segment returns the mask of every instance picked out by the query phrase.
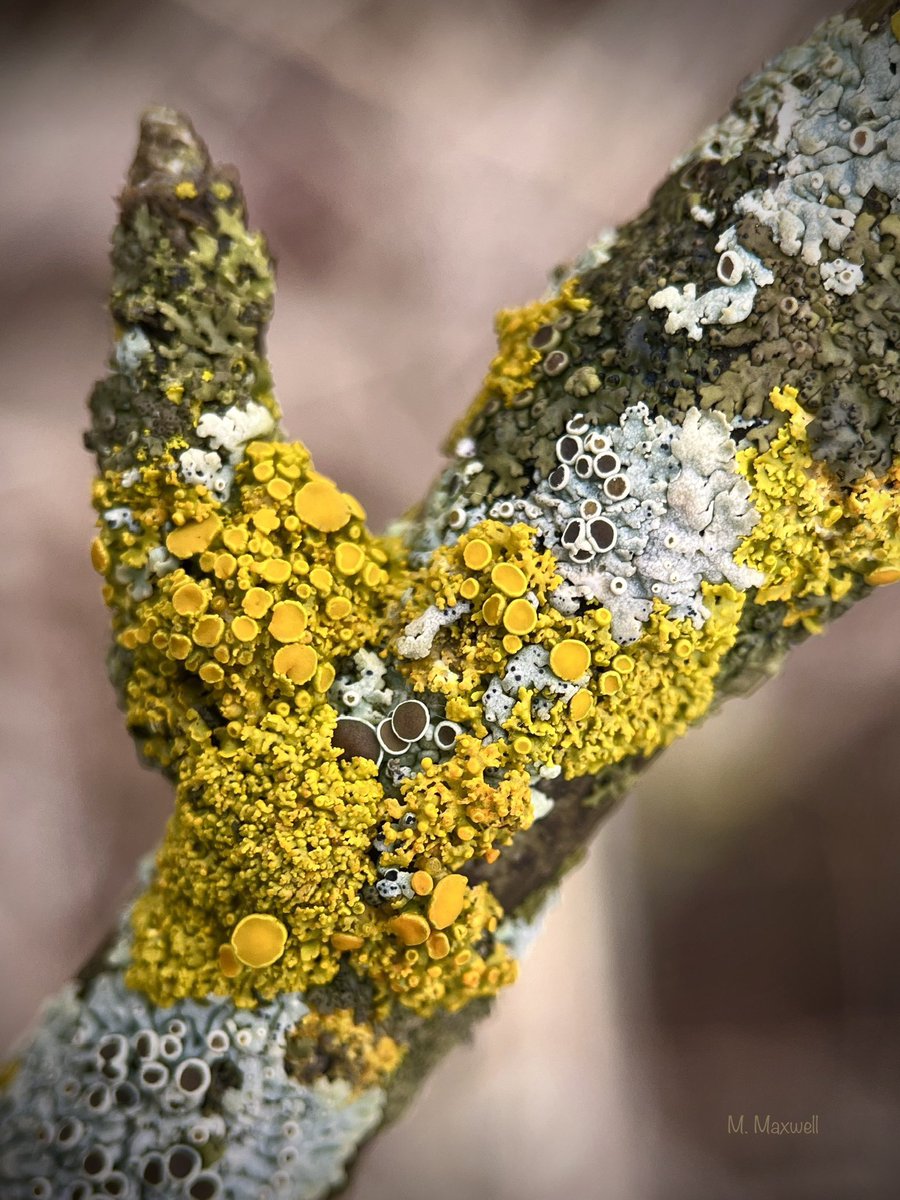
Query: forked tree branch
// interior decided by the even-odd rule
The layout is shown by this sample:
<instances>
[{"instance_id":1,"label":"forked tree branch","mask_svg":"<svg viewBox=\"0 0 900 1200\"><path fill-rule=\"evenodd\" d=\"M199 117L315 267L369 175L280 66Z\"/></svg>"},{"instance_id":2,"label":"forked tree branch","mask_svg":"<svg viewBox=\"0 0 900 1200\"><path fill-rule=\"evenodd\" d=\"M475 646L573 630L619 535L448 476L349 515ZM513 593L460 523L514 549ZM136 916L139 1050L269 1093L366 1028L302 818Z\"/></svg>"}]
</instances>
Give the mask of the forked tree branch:
<instances>
[{"instance_id":1,"label":"forked tree branch","mask_svg":"<svg viewBox=\"0 0 900 1200\"><path fill-rule=\"evenodd\" d=\"M100 532L92 549L114 625L111 673L142 754L174 780L176 807L159 854L112 938L54 1002L8 1072L0 1104L0 1175L6 1196L320 1197L339 1186L360 1145L404 1106L437 1058L466 1035L514 970L544 900L640 768L725 698L748 691L776 670L786 652L877 586L900 579L897 257L900 253L900 21L881 3L831 21L744 86L730 111L673 169L644 213L560 273L544 299L498 317L499 348L478 398L447 441L447 466L421 506L383 538L370 533L358 502L316 472L304 447L282 441L262 340L274 297L272 269L262 237L249 231L236 174L215 166L187 119L164 108L146 114L113 243L115 351L90 400Z\"/></svg>"}]
</instances>

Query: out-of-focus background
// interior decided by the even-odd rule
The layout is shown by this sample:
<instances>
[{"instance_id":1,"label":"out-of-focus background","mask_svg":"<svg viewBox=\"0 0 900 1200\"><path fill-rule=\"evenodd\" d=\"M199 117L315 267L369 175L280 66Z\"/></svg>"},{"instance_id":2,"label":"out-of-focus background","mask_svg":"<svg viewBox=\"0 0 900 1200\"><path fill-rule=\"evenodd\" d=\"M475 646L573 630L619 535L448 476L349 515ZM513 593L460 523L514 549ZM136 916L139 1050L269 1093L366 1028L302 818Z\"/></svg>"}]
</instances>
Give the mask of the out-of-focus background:
<instances>
[{"instance_id":1,"label":"out-of-focus background","mask_svg":"<svg viewBox=\"0 0 900 1200\"><path fill-rule=\"evenodd\" d=\"M185 107L218 156L240 165L254 221L266 230L279 263L279 298L269 345L288 426L314 449L318 465L360 496L377 524L413 503L438 468L438 441L477 387L492 350L491 313L540 293L547 270L608 225L635 213L674 155L725 107L739 79L834 9L836 0L682 0L463 0L450 4L389 0L167 0L145 4L33 2L0 5L0 487L3 491L0 884L0 1042L10 1045L41 1001L92 950L128 887L134 862L159 836L171 802L169 786L137 765L104 674L107 622L89 560L91 463L80 447L84 399L107 354L106 251L115 194L132 152L139 109L153 101ZM494 1019L436 1072L416 1108L366 1153L353 1199L597 1200L893 1200L900 1186L900 946L898 777L900 773L900 593L887 588L797 653L777 681L726 710L665 755L602 832L587 864L568 881L517 986L501 998ZM788 1120L819 1116L817 1136L728 1135L728 1118Z\"/></svg>"}]
</instances>

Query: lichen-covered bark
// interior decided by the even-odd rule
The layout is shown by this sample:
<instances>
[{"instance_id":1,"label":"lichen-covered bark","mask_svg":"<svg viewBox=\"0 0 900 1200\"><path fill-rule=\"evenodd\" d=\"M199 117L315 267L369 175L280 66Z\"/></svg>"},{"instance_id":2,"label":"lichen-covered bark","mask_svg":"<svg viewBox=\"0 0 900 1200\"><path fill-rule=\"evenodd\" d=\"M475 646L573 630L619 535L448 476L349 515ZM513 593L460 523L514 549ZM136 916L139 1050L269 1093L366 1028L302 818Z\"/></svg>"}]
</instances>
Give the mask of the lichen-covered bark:
<instances>
[{"instance_id":1,"label":"lichen-covered bark","mask_svg":"<svg viewBox=\"0 0 900 1200\"><path fill-rule=\"evenodd\" d=\"M262 337L272 308L273 272L262 237L249 231L235 173L215 166L186 119L166 109L146 115L113 246L115 354L90 400L100 532L91 551L113 619L111 673L142 754L174 780L177 803L163 844L113 937L55 1002L9 1072L0 1104L0 1177L9 1196L64 1196L320 1197L338 1185L361 1143L402 1108L438 1056L467 1035L514 970L546 897L641 768L699 718L773 674L785 653L877 586L900 578L897 256L900 242L900 24L877 5L834 20L746 84L729 114L676 165L641 217L588 249L540 301L498 317L498 351L475 403L449 436L446 467L419 509L385 538L371 533L358 502L315 471L306 449L281 439Z\"/></svg>"}]
</instances>

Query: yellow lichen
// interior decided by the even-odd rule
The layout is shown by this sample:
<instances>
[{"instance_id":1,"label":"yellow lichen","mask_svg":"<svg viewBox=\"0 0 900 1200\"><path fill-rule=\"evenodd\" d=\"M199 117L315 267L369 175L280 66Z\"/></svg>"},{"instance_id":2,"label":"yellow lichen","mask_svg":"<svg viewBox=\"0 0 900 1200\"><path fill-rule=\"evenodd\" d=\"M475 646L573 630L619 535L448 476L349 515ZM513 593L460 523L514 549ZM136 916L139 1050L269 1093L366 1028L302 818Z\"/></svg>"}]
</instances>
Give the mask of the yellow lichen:
<instances>
[{"instance_id":1,"label":"yellow lichen","mask_svg":"<svg viewBox=\"0 0 900 1200\"><path fill-rule=\"evenodd\" d=\"M540 354L531 346L531 338L541 326L553 322L565 313L582 313L590 307L589 299L577 295L577 281L572 277L563 284L558 295L546 300L536 301L517 309L501 310L495 317L498 350L480 390L464 417L455 425L449 440L451 445L466 432L474 419L481 413L491 400L496 399L508 406L532 384L535 369L540 361Z\"/></svg>"},{"instance_id":2,"label":"yellow lichen","mask_svg":"<svg viewBox=\"0 0 900 1200\"><path fill-rule=\"evenodd\" d=\"M381 1084L398 1069L406 1050L388 1035L378 1031L368 1024L357 1023L349 1009L339 1009L332 1012L310 1012L291 1030L285 1068L301 1083L314 1084L319 1080L323 1063L325 1077L331 1080L341 1080L349 1084L351 1096Z\"/></svg>"},{"instance_id":3,"label":"yellow lichen","mask_svg":"<svg viewBox=\"0 0 900 1200\"><path fill-rule=\"evenodd\" d=\"M762 572L766 580L756 593L757 604L782 601L787 607L786 623L800 622L811 632L818 632L822 622L816 600L839 601L859 578L876 583L891 581L900 555L900 468L894 463L884 481L867 474L849 486L840 486L826 464L813 459L806 434L811 416L803 409L796 388L773 389L771 402L789 416L765 452L751 448L738 454L738 466L753 488L753 502L760 518L736 552L735 559Z\"/></svg>"}]
</instances>

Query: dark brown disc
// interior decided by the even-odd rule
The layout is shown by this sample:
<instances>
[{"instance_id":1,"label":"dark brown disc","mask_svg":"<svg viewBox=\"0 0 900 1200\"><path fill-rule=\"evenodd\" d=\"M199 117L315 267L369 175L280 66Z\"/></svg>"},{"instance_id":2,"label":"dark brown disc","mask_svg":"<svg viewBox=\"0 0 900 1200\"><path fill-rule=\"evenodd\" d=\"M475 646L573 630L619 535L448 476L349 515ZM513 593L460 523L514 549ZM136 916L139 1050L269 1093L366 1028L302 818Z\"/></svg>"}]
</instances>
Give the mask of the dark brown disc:
<instances>
[{"instance_id":1,"label":"dark brown disc","mask_svg":"<svg viewBox=\"0 0 900 1200\"><path fill-rule=\"evenodd\" d=\"M429 713L427 707L419 700L407 700L400 703L394 710L391 717L392 728L397 737L408 743L419 740L426 731L429 721Z\"/></svg>"},{"instance_id":2,"label":"dark brown disc","mask_svg":"<svg viewBox=\"0 0 900 1200\"><path fill-rule=\"evenodd\" d=\"M355 718L341 717L338 721L332 737L332 744L343 750L347 758L356 757L365 758L380 764L382 751L374 728L368 722Z\"/></svg>"},{"instance_id":3,"label":"dark brown disc","mask_svg":"<svg viewBox=\"0 0 900 1200\"><path fill-rule=\"evenodd\" d=\"M386 718L379 723L377 730L377 735L380 743L386 752L393 754L401 754L408 748L409 743L395 734L390 718Z\"/></svg>"}]
</instances>

